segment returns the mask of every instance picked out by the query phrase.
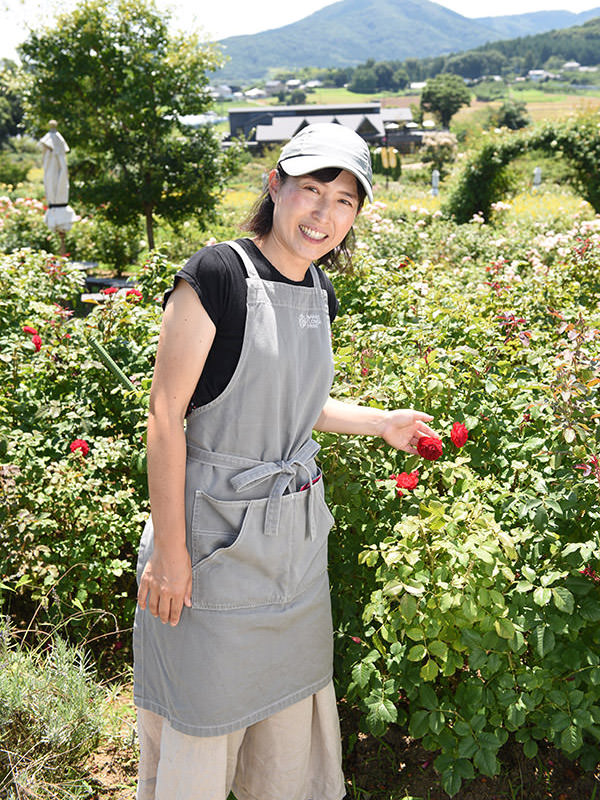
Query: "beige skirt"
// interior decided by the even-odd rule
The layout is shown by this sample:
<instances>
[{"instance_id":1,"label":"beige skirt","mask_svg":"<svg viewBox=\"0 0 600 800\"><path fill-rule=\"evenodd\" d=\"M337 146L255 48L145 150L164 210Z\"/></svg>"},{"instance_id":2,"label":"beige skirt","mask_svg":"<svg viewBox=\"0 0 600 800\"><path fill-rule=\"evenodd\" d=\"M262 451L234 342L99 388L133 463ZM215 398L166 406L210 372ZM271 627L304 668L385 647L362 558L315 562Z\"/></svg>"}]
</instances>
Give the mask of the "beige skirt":
<instances>
[{"instance_id":1,"label":"beige skirt","mask_svg":"<svg viewBox=\"0 0 600 800\"><path fill-rule=\"evenodd\" d=\"M334 688L332 682L317 693L247 728L225 735L213 737L195 737L174 730L164 718L150 711L138 708L138 727L140 746L140 758L137 800L226 800L231 790L238 800L340 800L346 794L341 764L341 740Z\"/></svg>"}]
</instances>

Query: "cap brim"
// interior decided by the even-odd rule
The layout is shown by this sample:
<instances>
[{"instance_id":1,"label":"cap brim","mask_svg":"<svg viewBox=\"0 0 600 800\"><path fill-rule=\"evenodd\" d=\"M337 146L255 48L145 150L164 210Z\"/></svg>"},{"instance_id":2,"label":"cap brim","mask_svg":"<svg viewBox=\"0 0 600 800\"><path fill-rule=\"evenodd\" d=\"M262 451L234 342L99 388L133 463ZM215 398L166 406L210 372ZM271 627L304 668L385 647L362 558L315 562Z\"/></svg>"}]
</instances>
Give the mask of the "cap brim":
<instances>
[{"instance_id":1,"label":"cap brim","mask_svg":"<svg viewBox=\"0 0 600 800\"><path fill-rule=\"evenodd\" d=\"M279 162L287 174L293 177L296 177L313 172L320 169L331 168L338 168L343 169L353 174L363 187L370 202L373 202L373 197L372 188L367 179L362 175L357 172L353 165L345 163L343 159L332 160L323 156L318 156L304 155L302 156L293 156L283 159Z\"/></svg>"}]
</instances>

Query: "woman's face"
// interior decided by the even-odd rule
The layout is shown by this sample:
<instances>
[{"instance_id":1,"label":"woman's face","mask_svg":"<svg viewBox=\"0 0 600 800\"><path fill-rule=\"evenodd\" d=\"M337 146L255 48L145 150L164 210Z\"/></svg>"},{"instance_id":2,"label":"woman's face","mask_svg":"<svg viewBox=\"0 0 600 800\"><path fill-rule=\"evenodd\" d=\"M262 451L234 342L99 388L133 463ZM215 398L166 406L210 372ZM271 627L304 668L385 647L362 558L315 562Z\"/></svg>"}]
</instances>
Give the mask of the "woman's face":
<instances>
[{"instance_id":1,"label":"woman's face","mask_svg":"<svg viewBox=\"0 0 600 800\"><path fill-rule=\"evenodd\" d=\"M358 211L359 201L356 179L352 174L344 170L330 183L320 182L310 175L287 177L283 182L275 169L269 174L269 189L274 206L272 231L263 239L269 253L265 253L275 265L286 264L291 268L305 271L311 262L319 259L342 242L354 222Z\"/></svg>"}]
</instances>

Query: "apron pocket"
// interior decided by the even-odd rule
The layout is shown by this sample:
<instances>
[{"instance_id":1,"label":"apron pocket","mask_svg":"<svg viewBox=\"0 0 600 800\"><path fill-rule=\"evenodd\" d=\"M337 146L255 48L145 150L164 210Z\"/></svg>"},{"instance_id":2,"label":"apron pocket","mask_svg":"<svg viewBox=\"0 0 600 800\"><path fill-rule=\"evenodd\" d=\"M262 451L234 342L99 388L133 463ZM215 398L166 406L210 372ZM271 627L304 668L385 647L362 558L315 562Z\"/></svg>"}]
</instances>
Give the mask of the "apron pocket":
<instances>
[{"instance_id":1,"label":"apron pocket","mask_svg":"<svg viewBox=\"0 0 600 800\"><path fill-rule=\"evenodd\" d=\"M322 481L313 486L315 509L315 529L311 538L309 528L309 490L304 490L282 496L280 523L277 535L267 535L264 528L268 498L244 500L219 500L200 490L195 491L192 517L190 551L192 558L192 607L198 609L217 610L250 608L290 602L327 572L327 536L333 520L324 500Z\"/></svg>"},{"instance_id":2,"label":"apron pocket","mask_svg":"<svg viewBox=\"0 0 600 800\"><path fill-rule=\"evenodd\" d=\"M191 546L190 550L192 566L196 566L219 549L230 547L239 535L248 506L248 501L222 501L208 495L200 490L196 490L194 500L191 525Z\"/></svg>"}]
</instances>

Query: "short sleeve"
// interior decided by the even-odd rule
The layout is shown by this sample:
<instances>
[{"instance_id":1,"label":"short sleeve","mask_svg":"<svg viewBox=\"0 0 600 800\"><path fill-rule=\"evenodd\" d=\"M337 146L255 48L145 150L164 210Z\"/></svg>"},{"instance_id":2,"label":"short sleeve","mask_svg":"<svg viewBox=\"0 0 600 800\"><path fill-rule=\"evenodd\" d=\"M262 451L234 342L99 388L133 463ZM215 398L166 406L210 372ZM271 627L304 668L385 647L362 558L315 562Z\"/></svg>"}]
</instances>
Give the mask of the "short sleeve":
<instances>
[{"instance_id":1,"label":"short sleeve","mask_svg":"<svg viewBox=\"0 0 600 800\"><path fill-rule=\"evenodd\" d=\"M175 275L173 281L173 286L164 293L162 305L164 309L172 292L180 279L185 280L196 292L203 306L216 327L225 313L231 295L231 271L224 259L219 245L206 247L194 254Z\"/></svg>"}]
</instances>

